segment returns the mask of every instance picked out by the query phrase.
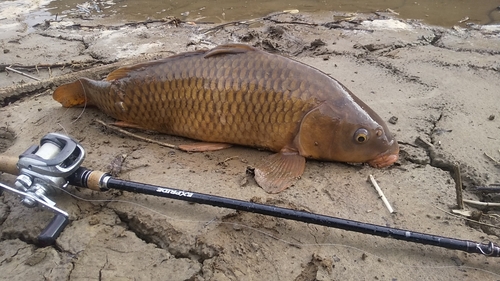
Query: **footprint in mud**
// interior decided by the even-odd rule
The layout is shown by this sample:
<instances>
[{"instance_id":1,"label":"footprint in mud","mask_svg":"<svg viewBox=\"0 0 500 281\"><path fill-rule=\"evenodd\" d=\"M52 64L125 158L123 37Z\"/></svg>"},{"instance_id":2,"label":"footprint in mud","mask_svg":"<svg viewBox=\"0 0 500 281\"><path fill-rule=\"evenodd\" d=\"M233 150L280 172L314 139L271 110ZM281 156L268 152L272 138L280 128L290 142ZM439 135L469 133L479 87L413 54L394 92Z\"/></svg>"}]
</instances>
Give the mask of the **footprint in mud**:
<instances>
[{"instance_id":1,"label":"footprint in mud","mask_svg":"<svg viewBox=\"0 0 500 281\"><path fill-rule=\"evenodd\" d=\"M0 127L0 153L2 153L4 152L10 147L14 144L16 137L15 132L7 127Z\"/></svg>"}]
</instances>

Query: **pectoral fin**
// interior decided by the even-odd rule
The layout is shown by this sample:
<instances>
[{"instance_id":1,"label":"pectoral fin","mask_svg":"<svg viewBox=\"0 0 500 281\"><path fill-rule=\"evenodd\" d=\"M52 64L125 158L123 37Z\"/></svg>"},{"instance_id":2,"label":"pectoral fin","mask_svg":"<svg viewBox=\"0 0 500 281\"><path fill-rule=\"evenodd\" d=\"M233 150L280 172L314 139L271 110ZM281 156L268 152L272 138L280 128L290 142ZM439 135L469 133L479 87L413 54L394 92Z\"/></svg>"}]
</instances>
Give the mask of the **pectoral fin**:
<instances>
[{"instance_id":1,"label":"pectoral fin","mask_svg":"<svg viewBox=\"0 0 500 281\"><path fill-rule=\"evenodd\" d=\"M196 143L179 145L178 148L181 150L189 152L196 152L215 151L220 150L231 147L231 145L226 143L215 143L200 142Z\"/></svg>"},{"instance_id":2,"label":"pectoral fin","mask_svg":"<svg viewBox=\"0 0 500 281\"><path fill-rule=\"evenodd\" d=\"M110 124L111 125L124 128L130 128L142 130L147 130L142 127L136 124L127 122L125 121L117 121Z\"/></svg>"},{"instance_id":3,"label":"pectoral fin","mask_svg":"<svg viewBox=\"0 0 500 281\"><path fill-rule=\"evenodd\" d=\"M305 158L296 152L281 151L280 153L271 155L265 159L255 167L255 180L267 193L278 193L294 184L300 177L303 173L305 168Z\"/></svg>"}]
</instances>

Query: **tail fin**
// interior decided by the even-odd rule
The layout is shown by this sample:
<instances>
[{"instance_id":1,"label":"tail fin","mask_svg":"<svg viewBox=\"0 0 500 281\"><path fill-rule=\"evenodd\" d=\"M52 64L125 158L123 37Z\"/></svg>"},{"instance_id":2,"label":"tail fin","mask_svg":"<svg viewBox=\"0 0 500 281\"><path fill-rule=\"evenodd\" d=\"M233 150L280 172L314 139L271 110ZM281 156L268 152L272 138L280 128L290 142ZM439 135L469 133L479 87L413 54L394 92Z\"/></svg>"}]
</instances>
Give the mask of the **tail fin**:
<instances>
[{"instance_id":1,"label":"tail fin","mask_svg":"<svg viewBox=\"0 0 500 281\"><path fill-rule=\"evenodd\" d=\"M91 105L88 92L87 94L85 85L87 84L88 79L84 78L81 78L71 83L65 84L60 86L54 91L53 95L53 99L61 103L63 107L75 107L87 105Z\"/></svg>"}]
</instances>

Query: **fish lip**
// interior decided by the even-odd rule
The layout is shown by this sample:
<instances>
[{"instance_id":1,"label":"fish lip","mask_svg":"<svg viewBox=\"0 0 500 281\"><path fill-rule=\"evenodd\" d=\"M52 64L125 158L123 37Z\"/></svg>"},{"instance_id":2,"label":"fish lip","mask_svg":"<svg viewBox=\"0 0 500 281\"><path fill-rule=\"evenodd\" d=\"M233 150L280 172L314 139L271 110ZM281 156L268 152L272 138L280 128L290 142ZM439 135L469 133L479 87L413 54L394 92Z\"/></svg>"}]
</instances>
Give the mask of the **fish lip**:
<instances>
[{"instance_id":1,"label":"fish lip","mask_svg":"<svg viewBox=\"0 0 500 281\"><path fill-rule=\"evenodd\" d=\"M399 149L395 152L393 152L389 150L385 152L378 155L375 159L368 162L369 165L375 168L382 168L387 167L391 165L397 161L399 157Z\"/></svg>"}]
</instances>

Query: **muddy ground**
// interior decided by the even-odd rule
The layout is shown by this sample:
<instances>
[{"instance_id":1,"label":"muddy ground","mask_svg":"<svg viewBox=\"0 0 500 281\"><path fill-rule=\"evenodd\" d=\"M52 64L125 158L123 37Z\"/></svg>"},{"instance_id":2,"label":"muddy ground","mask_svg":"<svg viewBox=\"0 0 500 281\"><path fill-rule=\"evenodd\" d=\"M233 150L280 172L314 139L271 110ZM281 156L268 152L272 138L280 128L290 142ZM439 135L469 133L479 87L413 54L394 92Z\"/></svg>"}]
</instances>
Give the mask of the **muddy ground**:
<instances>
[{"instance_id":1,"label":"muddy ground","mask_svg":"<svg viewBox=\"0 0 500 281\"><path fill-rule=\"evenodd\" d=\"M500 159L500 28L494 26L445 29L376 15L289 14L274 16L250 25L241 24L221 26L185 23L170 19L146 23L131 23L70 19L30 27L13 20L0 36L0 105L0 152L16 157L50 131L67 134L81 142L88 152L84 166L107 171L115 157L127 154L118 178L275 205L382 225L462 239L500 243L498 212L465 206L480 216L480 220L494 226L481 226L446 213L456 208L455 180L450 171L453 163L460 163L465 199L498 201L498 197L471 192L475 185L487 185L500 182L499 166L485 155ZM118 191L95 192L68 186L67 192L52 197L58 207L68 212L71 220L53 247L36 247L36 237L53 216L48 210L25 208L13 194L6 192L0 197L0 280L11 280L500 280L499 259L349 232L225 209ZM246 172L247 168L270 153L250 148L236 147L216 152L188 154L124 136L101 126L94 119L113 121L95 109L64 109L50 97L55 86L79 76L101 77L115 67L134 61L159 58L184 51L210 47L226 42L244 42L263 49L289 56L316 67L338 79L388 121L394 115L398 121L388 125L401 144L400 160L392 167L384 169L308 160L305 173L296 185L277 195L266 194ZM396 212L390 215L373 188L366 180L370 173L375 176ZM135 132L159 141L180 144L191 140L146 132ZM43 80L37 82L4 69L13 64L15 68ZM0 182L12 184L15 176L0 174ZM417 138L430 142L434 148L425 147Z\"/></svg>"}]
</instances>

